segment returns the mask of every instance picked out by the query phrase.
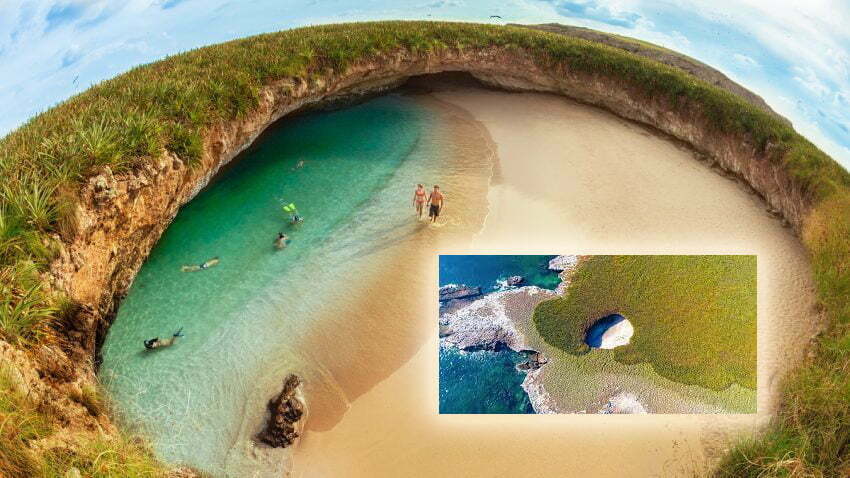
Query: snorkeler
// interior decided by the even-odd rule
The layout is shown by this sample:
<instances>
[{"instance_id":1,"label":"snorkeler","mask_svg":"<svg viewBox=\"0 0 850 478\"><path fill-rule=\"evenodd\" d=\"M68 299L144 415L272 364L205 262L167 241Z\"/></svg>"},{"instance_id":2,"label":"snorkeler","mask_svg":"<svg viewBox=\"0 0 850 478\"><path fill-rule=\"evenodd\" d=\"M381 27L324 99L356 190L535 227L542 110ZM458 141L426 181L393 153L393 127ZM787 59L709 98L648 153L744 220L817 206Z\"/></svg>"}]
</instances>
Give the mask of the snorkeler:
<instances>
[{"instance_id":1,"label":"snorkeler","mask_svg":"<svg viewBox=\"0 0 850 478\"><path fill-rule=\"evenodd\" d=\"M184 272L192 272L207 269L218 264L219 260L218 256L213 258L208 260L201 264L197 265L183 265L180 269Z\"/></svg>"},{"instance_id":2,"label":"snorkeler","mask_svg":"<svg viewBox=\"0 0 850 478\"><path fill-rule=\"evenodd\" d=\"M281 232L279 232L277 237L274 243L276 249L280 250L281 249L285 248L289 239L287 235Z\"/></svg>"},{"instance_id":3,"label":"snorkeler","mask_svg":"<svg viewBox=\"0 0 850 478\"><path fill-rule=\"evenodd\" d=\"M426 200L426 193L423 184L418 184L414 192L413 201L413 205L415 208L416 213L420 219L422 218L424 207Z\"/></svg>"},{"instance_id":4,"label":"snorkeler","mask_svg":"<svg viewBox=\"0 0 850 478\"><path fill-rule=\"evenodd\" d=\"M157 337L152 339L145 340L144 343L145 349L151 350L164 347L168 347L174 344L178 337L183 337L182 330L182 326L178 331L173 334L170 338L165 340L161 340Z\"/></svg>"},{"instance_id":5,"label":"snorkeler","mask_svg":"<svg viewBox=\"0 0 850 478\"><path fill-rule=\"evenodd\" d=\"M305 161L303 160L299 160L296 165L296 166L291 169L296 170L298 170L304 167L305 163Z\"/></svg>"},{"instance_id":6,"label":"snorkeler","mask_svg":"<svg viewBox=\"0 0 850 478\"><path fill-rule=\"evenodd\" d=\"M296 207L293 202L283 206L284 211L290 214L290 223L294 225L303 222L303 218L298 212Z\"/></svg>"}]
</instances>

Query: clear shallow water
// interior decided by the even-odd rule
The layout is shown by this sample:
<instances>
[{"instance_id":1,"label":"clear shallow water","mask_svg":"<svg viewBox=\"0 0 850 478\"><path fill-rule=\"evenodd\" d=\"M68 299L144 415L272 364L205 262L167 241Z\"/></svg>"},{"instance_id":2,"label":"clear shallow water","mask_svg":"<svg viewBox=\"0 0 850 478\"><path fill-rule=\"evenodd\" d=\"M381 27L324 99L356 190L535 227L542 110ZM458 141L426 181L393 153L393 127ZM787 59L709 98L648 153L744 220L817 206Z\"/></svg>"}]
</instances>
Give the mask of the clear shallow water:
<instances>
[{"instance_id":1,"label":"clear shallow water","mask_svg":"<svg viewBox=\"0 0 850 478\"><path fill-rule=\"evenodd\" d=\"M397 244L421 230L422 225L411 220L410 197L413 183L431 179L440 180L440 146L426 134L436 120L433 112L405 96L389 95L346 110L295 118L265 137L243 158L181 210L139 273L104 344L101 376L126 425L139 427L148 433L158 454L168 462L190 464L211 472L237 477L260 466L246 447L258 424L246 418L263 412L265 401L280 389L280 381L295 369L330 393L340 388L317 357L323 354L294 346L328 323L317 324L316 320L338 320L342 328L348 315L319 313L328 303L345 298L353 288L369 286L357 282L357 270L366 270L375 252ZM186 336L170 348L145 353L141 341L154 336L166 337L181 326ZM289 227L280 201L295 202L306 221L299 226ZM209 270L181 273L180 265L199 263L216 255L222 262ZM285 250L277 251L271 246L278 231L286 232L293 240ZM282 470L280 459L263 464L270 473ZM327 337L328 349L344 337ZM303 159L304 168L293 169Z\"/></svg>"},{"instance_id":2,"label":"clear shallow water","mask_svg":"<svg viewBox=\"0 0 850 478\"><path fill-rule=\"evenodd\" d=\"M527 396L521 386L526 374L517 370L516 365L527 360L524 354L515 352L507 348L497 350L461 351L453 347L441 347L439 352L440 402L440 413L452 414L459 413L535 413ZM441 255L439 265L440 285L453 284L462 284L481 287L482 293L491 293L501 288L500 282L513 275L522 275L525 280L522 285L534 285L542 288L555 289L560 281L558 273L548 269L548 263L555 255Z\"/></svg>"}]
</instances>

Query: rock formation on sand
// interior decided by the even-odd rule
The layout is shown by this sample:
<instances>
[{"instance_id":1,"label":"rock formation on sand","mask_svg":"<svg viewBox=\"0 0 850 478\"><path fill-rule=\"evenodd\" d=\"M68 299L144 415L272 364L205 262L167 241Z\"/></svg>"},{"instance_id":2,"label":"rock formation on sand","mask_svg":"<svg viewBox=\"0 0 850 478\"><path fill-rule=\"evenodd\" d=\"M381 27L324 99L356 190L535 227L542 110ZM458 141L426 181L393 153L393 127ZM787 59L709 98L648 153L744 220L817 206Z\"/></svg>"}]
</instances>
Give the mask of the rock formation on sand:
<instances>
[{"instance_id":1,"label":"rock formation on sand","mask_svg":"<svg viewBox=\"0 0 850 478\"><path fill-rule=\"evenodd\" d=\"M302 381L295 374L291 374L285 379L283 389L277 397L269 401L268 405L270 416L264 430L257 435L257 439L270 446L284 448L291 445L300 436L295 424L302 418L304 411L304 406L302 402L296 395L297 390Z\"/></svg>"}]
</instances>

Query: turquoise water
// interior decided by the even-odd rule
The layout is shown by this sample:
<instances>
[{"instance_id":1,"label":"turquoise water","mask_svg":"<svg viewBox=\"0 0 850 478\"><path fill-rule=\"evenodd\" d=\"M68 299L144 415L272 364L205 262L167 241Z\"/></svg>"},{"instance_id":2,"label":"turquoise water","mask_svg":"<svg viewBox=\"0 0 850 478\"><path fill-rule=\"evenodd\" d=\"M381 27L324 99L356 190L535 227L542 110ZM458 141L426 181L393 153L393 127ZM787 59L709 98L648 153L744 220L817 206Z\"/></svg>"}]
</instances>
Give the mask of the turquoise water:
<instances>
[{"instance_id":1,"label":"turquoise water","mask_svg":"<svg viewBox=\"0 0 850 478\"><path fill-rule=\"evenodd\" d=\"M168 462L189 464L220 475L238 476L260 467L249 448L267 399L279 390L282 377L295 369L313 383L325 381L324 389L334 390L334 379L315 357L322 354L293 347L316 330L318 317L332 317L344 324L345 314L318 314L327 304L346 297L351 288L340 287L340 278L349 279L352 271L366 270L374 252L398 243L424 227L413 220L409 203L414 183L439 178L439 147L426 134L435 120L434 113L404 95L388 95L345 110L293 118L264 137L252 150L182 209L145 262L121 308L104 344L101 376L126 426L140 428L150 436L157 453ZM169 348L145 352L141 341L153 337L167 337L181 326L186 336ZM294 202L305 219L302 225L289 226L280 202ZM182 264L198 264L217 255L221 263L205 271L181 272ZM275 250L272 243L280 230L291 236L291 243L282 251ZM271 473L280 471L280 461L261 464Z\"/></svg>"},{"instance_id":2,"label":"turquoise water","mask_svg":"<svg viewBox=\"0 0 850 478\"><path fill-rule=\"evenodd\" d=\"M495 351L461 351L454 347L441 347L439 362L440 389L439 398L439 411L443 414L526 414L534 412L528 397L521 385L525 377L525 373L517 370L516 365L526 360L525 355L506 349Z\"/></svg>"},{"instance_id":3,"label":"turquoise water","mask_svg":"<svg viewBox=\"0 0 850 478\"><path fill-rule=\"evenodd\" d=\"M441 255L439 267L440 273L440 285L453 284L464 284L471 287L480 286L483 293L491 292L499 287L499 281L514 275L521 275L526 280L521 285L535 285L542 288L555 289L560 282L558 272L547 269L549 261L558 256L552 255Z\"/></svg>"},{"instance_id":4,"label":"turquoise water","mask_svg":"<svg viewBox=\"0 0 850 478\"><path fill-rule=\"evenodd\" d=\"M452 414L459 413L534 413L527 395L521 386L526 374L515 369L516 365L527 360L524 355L505 348L497 350L460 351L453 347L440 347L439 360L440 392L439 397L440 413ZM549 289L555 289L560 281L558 273L548 269L548 263L555 255L441 255L439 265L439 285L460 284L480 287L483 293L492 293L500 289L499 282L512 275L521 275L526 279L522 285L533 285Z\"/></svg>"}]
</instances>

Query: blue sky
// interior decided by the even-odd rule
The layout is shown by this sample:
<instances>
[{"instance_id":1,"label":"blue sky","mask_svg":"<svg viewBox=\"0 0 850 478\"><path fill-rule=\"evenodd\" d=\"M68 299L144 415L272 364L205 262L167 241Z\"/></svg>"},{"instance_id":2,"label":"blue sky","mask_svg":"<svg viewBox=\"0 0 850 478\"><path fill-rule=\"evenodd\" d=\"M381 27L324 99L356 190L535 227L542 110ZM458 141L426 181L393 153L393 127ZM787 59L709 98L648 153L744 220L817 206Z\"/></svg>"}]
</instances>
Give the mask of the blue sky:
<instances>
[{"instance_id":1,"label":"blue sky","mask_svg":"<svg viewBox=\"0 0 850 478\"><path fill-rule=\"evenodd\" d=\"M502 16L505 22L557 22L580 25L641 38L686 53L725 72L728 76L761 95L773 108L793 121L794 127L850 169L850 26L850 2L843 0L808 0L804 2L785 0L490 0L364 0L357 2L338 0L160 0L90 1L5 0L0 3L0 135L9 132L34 115L94 84L135 66L196 47L253 34L312 24L373 19L442 19L489 22L491 13Z\"/></svg>"}]
</instances>

